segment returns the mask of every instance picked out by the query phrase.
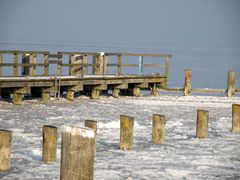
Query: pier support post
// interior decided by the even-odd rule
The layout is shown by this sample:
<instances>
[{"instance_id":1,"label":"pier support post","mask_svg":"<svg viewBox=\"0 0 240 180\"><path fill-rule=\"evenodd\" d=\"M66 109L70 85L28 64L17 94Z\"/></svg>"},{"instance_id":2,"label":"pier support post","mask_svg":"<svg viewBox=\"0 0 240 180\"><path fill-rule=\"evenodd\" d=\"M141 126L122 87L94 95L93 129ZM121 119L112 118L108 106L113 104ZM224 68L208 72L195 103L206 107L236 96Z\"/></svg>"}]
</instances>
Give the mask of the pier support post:
<instances>
[{"instance_id":1,"label":"pier support post","mask_svg":"<svg viewBox=\"0 0 240 180\"><path fill-rule=\"evenodd\" d=\"M240 133L240 104L233 104L232 107L232 131L238 133Z\"/></svg>"},{"instance_id":2,"label":"pier support post","mask_svg":"<svg viewBox=\"0 0 240 180\"><path fill-rule=\"evenodd\" d=\"M16 105L21 105L23 103L22 98L22 94L20 93L13 93L13 104Z\"/></svg>"},{"instance_id":3,"label":"pier support post","mask_svg":"<svg viewBox=\"0 0 240 180\"><path fill-rule=\"evenodd\" d=\"M62 141L61 158L61 162L60 179L63 180L87 179L91 180L93 179L94 165L94 147L95 141L94 143L95 135L94 130L93 130L89 128L80 128L68 126L66 126L62 134Z\"/></svg>"},{"instance_id":4,"label":"pier support post","mask_svg":"<svg viewBox=\"0 0 240 180\"><path fill-rule=\"evenodd\" d=\"M183 88L184 92L185 97L186 96L191 94L191 81L192 73L191 69L186 69L185 72L185 77L184 90Z\"/></svg>"},{"instance_id":5,"label":"pier support post","mask_svg":"<svg viewBox=\"0 0 240 180\"><path fill-rule=\"evenodd\" d=\"M91 94L91 99L99 99L100 97L100 90L96 89L92 89Z\"/></svg>"},{"instance_id":6,"label":"pier support post","mask_svg":"<svg viewBox=\"0 0 240 180\"><path fill-rule=\"evenodd\" d=\"M141 90L139 87L134 87L133 90L133 96L138 97L140 96Z\"/></svg>"},{"instance_id":7,"label":"pier support post","mask_svg":"<svg viewBox=\"0 0 240 180\"><path fill-rule=\"evenodd\" d=\"M68 90L67 93L67 100L72 101L74 100L74 93L76 93L72 90Z\"/></svg>"},{"instance_id":8,"label":"pier support post","mask_svg":"<svg viewBox=\"0 0 240 180\"><path fill-rule=\"evenodd\" d=\"M151 88L150 86L151 92L151 96L158 96L158 87L157 89L156 84L154 84Z\"/></svg>"},{"instance_id":9,"label":"pier support post","mask_svg":"<svg viewBox=\"0 0 240 180\"><path fill-rule=\"evenodd\" d=\"M133 130L134 122L134 118L129 116L120 115L120 149L123 150L127 150L132 149L133 143Z\"/></svg>"},{"instance_id":10,"label":"pier support post","mask_svg":"<svg viewBox=\"0 0 240 180\"><path fill-rule=\"evenodd\" d=\"M56 162L56 158L57 142L57 128L53 126L44 125L43 128L42 135L43 133L43 137L42 154L42 160L46 163L52 162Z\"/></svg>"},{"instance_id":11,"label":"pier support post","mask_svg":"<svg viewBox=\"0 0 240 180\"><path fill-rule=\"evenodd\" d=\"M228 74L228 80L227 89L227 93L228 97L232 97L235 93L236 85L236 72L232 71L229 71Z\"/></svg>"},{"instance_id":12,"label":"pier support post","mask_svg":"<svg viewBox=\"0 0 240 180\"><path fill-rule=\"evenodd\" d=\"M114 88L112 91L112 95L114 98L118 98L119 96L120 89Z\"/></svg>"},{"instance_id":13,"label":"pier support post","mask_svg":"<svg viewBox=\"0 0 240 180\"><path fill-rule=\"evenodd\" d=\"M152 143L155 144L161 144L165 143L165 128L166 120L165 116L156 114L153 114L152 121Z\"/></svg>"},{"instance_id":14,"label":"pier support post","mask_svg":"<svg viewBox=\"0 0 240 180\"><path fill-rule=\"evenodd\" d=\"M208 134L208 126L209 112L205 110L198 110L197 113L197 119L196 132L196 136L199 138L207 138Z\"/></svg>"},{"instance_id":15,"label":"pier support post","mask_svg":"<svg viewBox=\"0 0 240 180\"><path fill-rule=\"evenodd\" d=\"M91 120L85 120L85 127L87 127L93 129L95 134L94 142L95 142L94 148L95 150L95 155L96 153L96 144L97 130L97 121Z\"/></svg>"},{"instance_id":16,"label":"pier support post","mask_svg":"<svg viewBox=\"0 0 240 180\"><path fill-rule=\"evenodd\" d=\"M42 91L41 93L41 97L42 101L47 102L51 101L50 100L50 92L46 92Z\"/></svg>"},{"instance_id":17,"label":"pier support post","mask_svg":"<svg viewBox=\"0 0 240 180\"><path fill-rule=\"evenodd\" d=\"M11 140L12 132L10 131L0 129L0 171L6 171L10 169L11 165Z\"/></svg>"}]
</instances>

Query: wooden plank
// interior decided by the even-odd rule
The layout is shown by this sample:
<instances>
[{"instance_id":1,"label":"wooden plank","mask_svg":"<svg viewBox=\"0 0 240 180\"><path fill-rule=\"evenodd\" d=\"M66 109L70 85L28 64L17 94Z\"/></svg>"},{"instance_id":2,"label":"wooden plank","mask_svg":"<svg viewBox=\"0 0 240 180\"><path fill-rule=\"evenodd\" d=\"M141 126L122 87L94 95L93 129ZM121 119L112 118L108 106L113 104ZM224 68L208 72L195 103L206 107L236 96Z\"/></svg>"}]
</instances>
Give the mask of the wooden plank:
<instances>
[{"instance_id":1,"label":"wooden plank","mask_svg":"<svg viewBox=\"0 0 240 180\"><path fill-rule=\"evenodd\" d=\"M122 64L122 66L127 67L139 67L139 65L137 64Z\"/></svg>"},{"instance_id":2,"label":"wooden plank","mask_svg":"<svg viewBox=\"0 0 240 180\"><path fill-rule=\"evenodd\" d=\"M0 51L4 54L12 54L16 53L21 54L49 54L49 52L47 51L22 51L8 50L2 50Z\"/></svg>"},{"instance_id":3,"label":"wooden plank","mask_svg":"<svg viewBox=\"0 0 240 180\"><path fill-rule=\"evenodd\" d=\"M86 52L58 52L58 54L65 55L72 55L76 54L89 55L99 55L100 53Z\"/></svg>"},{"instance_id":4,"label":"wooden plank","mask_svg":"<svg viewBox=\"0 0 240 180\"><path fill-rule=\"evenodd\" d=\"M49 58L60 58L64 57L60 54L49 54L49 56L48 54Z\"/></svg>"},{"instance_id":5,"label":"wooden plank","mask_svg":"<svg viewBox=\"0 0 240 180\"><path fill-rule=\"evenodd\" d=\"M165 65L161 64L143 64L143 67L152 67L161 68L165 68Z\"/></svg>"},{"instance_id":6,"label":"wooden plank","mask_svg":"<svg viewBox=\"0 0 240 180\"><path fill-rule=\"evenodd\" d=\"M172 55L168 54L150 54L136 53L118 53L124 56L139 56L154 57L172 57Z\"/></svg>"}]
</instances>

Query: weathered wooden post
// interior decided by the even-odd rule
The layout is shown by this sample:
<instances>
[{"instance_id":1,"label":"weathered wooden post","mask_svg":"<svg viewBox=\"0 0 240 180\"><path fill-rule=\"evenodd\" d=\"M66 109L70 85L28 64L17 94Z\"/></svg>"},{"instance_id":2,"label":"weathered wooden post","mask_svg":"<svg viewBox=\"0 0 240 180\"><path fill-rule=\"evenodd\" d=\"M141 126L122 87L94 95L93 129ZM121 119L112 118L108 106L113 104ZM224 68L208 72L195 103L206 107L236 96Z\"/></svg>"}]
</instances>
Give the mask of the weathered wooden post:
<instances>
[{"instance_id":1,"label":"weathered wooden post","mask_svg":"<svg viewBox=\"0 0 240 180\"><path fill-rule=\"evenodd\" d=\"M205 110L198 110L197 113L197 119L196 132L196 136L199 138L207 138L208 134L208 126L209 112Z\"/></svg>"},{"instance_id":2,"label":"weathered wooden post","mask_svg":"<svg viewBox=\"0 0 240 180\"><path fill-rule=\"evenodd\" d=\"M157 144L161 144L165 143L165 128L166 120L165 116L156 114L153 114L152 121L152 143Z\"/></svg>"},{"instance_id":3,"label":"weathered wooden post","mask_svg":"<svg viewBox=\"0 0 240 180\"><path fill-rule=\"evenodd\" d=\"M43 135L42 155L42 160L46 163L52 162L56 162L56 158L57 142L57 128L53 126L45 125L44 124L42 133Z\"/></svg>"},{"instance_id":4,"label":"weathered wooden post","mask_svg":"<svg viewBox=\"0 0 240 180\"><path fill-rule=\"evenodd\" d=\"M191 80L192 74L191 69L186 69L185 72L185 77L184 90L183 88L184 92L185 97L186 96L191 94Z\"/></svg>"},{"instance_id":5,"label":"weathered wooden post","mask_svg":"<svg viewBox=\"0 0 240 180\"><path fill-rule=\"evenodd\" d=\"M12 132L7 130L4 130L0 129L0 171L6 171L10 169L11 165L11 140Z\"/></svg>"},{"instance_id":6,"label":"weathered wooden post","mask_svg":"<svg viewBox=\"0 0 240 180\"><path fill-rule=\"evenodd\" d=\"M133 96L138 97L139 97L141 93L141 89L138 87L134 87L133 90Z\"/></svg>"},{"instance_id":7,"label":"weathered wooden post","mask_svg":"<svg viewBox=\"0 0 240 180\"><path fill-rule=\"evenodd\" d=\"M100 90L96 89L92 89L91 94L91 99L99 99L100 97Z\"/></svg>"},{"instance_id":8,"label":"weathered wooden post","mask_svg":"<svg viewBox=\"0 0 240 180\"><path fill-rule=\"evenodd\" d=\"M115 98L118 98L119 96L120 89L116 88L113 88L112 92L112 96Z\"/></svg>"},{"instance_id":9,"label":"weathered wooden post","mask_svg":"<svg viewBox=\"0 0 240 180\"><path fill-rule=\"evenodd\" d=\"M48 76L49 74L49 54L44 54L44 76Z\"/></svg>"},{"instance_id":10,"label":"weathered wooden post","mask_svg":"<svg viewBox=\"0 0 240 180\"><path fill-rule=\"evenodd\" d=\"M95 145L93 146L95 146L94 150L95 148L95 155L96 153L96 144L97 130L97 121L91 120L85 120L85 127L86 127L90 128L94 130L95 135L94 142L95 140Z\"/></svg>"},{"instance_id":11,"label":"weathered wooden post","mask_svg":"<svg viewBox=\"0 0 240 180\"><path fill-rule=\"evenodd\" d=\"M236 72L232 71L229 71L228 74L228 80L227 89L227 93L228 97L232 97L235 93L236 85Z\"/></svg>"},{"instance_id":12,"label":"weathered wooden post","mask_svg":"<svg viewBox=\"0 0 240 180\"><path fill-rule=\"evenodd\" d=\"M120 53L118 56L118 63L117 67L118 75L121 75L122 73L122 56Z\"/></svg>"},{"instance_id":13,"label":"weathered wooden post","mask_svg":"<svg viewBox=\"0 0 240 180\"><path fill-rule=\"evenodd\" d=\"M166 83L162 84L166 87L167 87L169 78L169 66L171 55L169 55L165 57L165 71Z\"/></svg>"},{"instance_id":14,"label":"weathered wooden post","mask_svg":"<svg viewBox=\"0 0 240 180\"><path fill-rule=\"evenodd\" d=\"M154 96L158 96L158 89L156 85L157 84L153 84L152 88L150 85L151 93L151 95Z\"/></svg>"},{"instance_id":15,"label":"weathered wooden post","mask_svg":"<svg viewBox=\"0 0 240 180\"><path fill-rule=\"evenodd\" d=\"M132 149L133 143L133 130L134 122L134 118L129 116L120 115L120 148L121 150L125 150Z\"/></svg>"},{"instance_id":16,"label":"weathered wooden post","mask_svg":"<svg viewBox=\"0 0 240 180\"><path fill-rule=\"evenodd\" d=\"M87 179L91 180L93 179L94 171L94 147L95 141L94 143L95 135L94 130L89 128L81 128L69 126L66 126L62 134L62 141L61 158L61 162L60 179L63 180L77 180L75 179L83 180Z\"/></svg>"},{"instance_id":17,"label":"weathered wooden post","mask_svg":"<svg viewBox=\"0 0 240 180\"><path fill-rule=\"evenodd\" d=\"M74 96L75 92L74 91L69 89L67 92L67 100L72 101L74 100Z\"/></svg>"},{"instance_id":18,"label":"weathered wooden post","mask_svg":"<svg viewBox=\"0 0 240 180\"><path fill-rule=\"evenodd\" d=\"M42 101L47 102L51 101L50 100L50 92L44 91L42 91L41 94Z\"/></svg>"},{"instance_id":19,"label":"weathered wooden post","mask_svg":"<svg viewBox=\"0 0 240 180\"><path fill-rule=\"evenodd\" d=\"M13 69L14 71L13 75L16 76L18 76L18 53L14 53L14 65Z\"/></svg>"},{"instance_id":20,"label":"weathered wooden post","mask_svg":"<svg viewBox=\"0 0 240 180\"><path fill-rule=\"evenodd\" d=\"M13 104L16 105L21 105L23 103L22 98L22 94L20 93L15 93L17 92L13 93L13 98L12 96L13 100Z\"/></svg>"},{"instance_id":21,"label":"weathered wooden post","mask_svg":"<svg viewBox=\"0 0 240 180\"><path fill-rule=\"evenodd\" d=\"M238 133L240 133L240 104L233 104L232 107L232 131Z\"/></svg>"}]
</instances>

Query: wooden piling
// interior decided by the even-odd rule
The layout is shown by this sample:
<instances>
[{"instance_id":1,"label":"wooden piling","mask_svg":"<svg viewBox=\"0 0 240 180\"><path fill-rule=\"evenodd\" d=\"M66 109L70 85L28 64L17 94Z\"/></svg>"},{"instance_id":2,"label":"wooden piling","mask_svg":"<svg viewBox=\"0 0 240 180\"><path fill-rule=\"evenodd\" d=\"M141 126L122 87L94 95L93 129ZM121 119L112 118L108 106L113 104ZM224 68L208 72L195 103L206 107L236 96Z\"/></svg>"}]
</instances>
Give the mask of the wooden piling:
<instances>
[{"instance_id":1,"label":"wooden piling","mask_svg":"<svg viewBox=\"0 0 240 180\"><path fill-rule=\"evenodd\" d=\"M133 143L133 133L134 119L133 117L122 115L120 115L120 149L123 150L127 150L132 149Z\"/></svg>"},{"instance_id":2,"label":"wooden piling","mask_svg":"<svg viewBox=\"0 0 240 180\"><path fill-rule=\"evenodd\" d=\"M50 92L41 92L41 97L42 101L47 102L51 101L50 100Z\"/></svg>"},{"instance_id":3,"label":"wooden piling","mask_svg":"<svg viewBox=\"0 0 240 180\"><path fill-rule=\"evenodd\" d=\"M95 136L94 140L95 144L94 147L95 145L94 150L95 148L95 153L96 155L96 144L97 130L97 121L91 120L85 120L85 127L86 127L90 128L94 130Z\"/></svg>"},{"instance_id":4,"label":"wooden piling","mask_svg":"<svg viewBox=\"0 0 240 180\"><path fill-rule=\"evenodd\" d=\"M100 90L96 89L92 89L91 94L91 99L99 99L100 97Z\"/></svg>"},{"instance_id":5,"label":"wooden piling","mask_svg":"<svg viewBox=\"0 0 240 180\"><path fill-rule=\"evenodd\" d=\"M166 120L165 116L156 114L153 114L152 119L152 143L155 144L161 144L165 143L165 128Z\"/></svg>"},{"instance_id":6,"label":"wooden piling","mask_svg":"<svg viewBox=\"0 0 240 180\"><path fill-rule=\"evenodd\" d=\"M16 105L21 105L23 103L22 98L22 94L20 93L13 93L13 104Z\"/></svg>"},{"instance_id":7,"label":"wooden piling","mask_svg":"<svg viewBox=\"0 0 240 180\"><path fill-rule=\"evenodd\" d=\"M138 87L134 87L133 90L133 96L138 97L139 97L141 93L141 89Z\"/></svg>"},{"instance_id":8,"label":"wooden piling","mask_svg":"<svg viewBox=\"0 0 240 180\"><path fill-rule=\"evenodd\" d=\"M184 90L183 88L184 92L185 97L186 96L191 94L191 80L192 74L191 69L186 69L185 72L185 77Z\"/></svg>"},{"instance_id":9,"label":"wooden piling","mask_svg":"<svg viewBox=\"0 0 240 180\"><path fill-rule=\"evenodd\" d=\"M112 95L114 98L118 98L119 96L120 89L116 88L115 87L112 91Z\"/></svg>"},{"instance_id":10,"label":"wooden piling","mask_svg":"<svg viewBox=\"0 0 240 180\"><path fill-rule=\"evenodd\" d=\"M11 165L11 140L12 132L10 131L0 129L0 171L6 171L10 169Z\"/></svg>"},{"instance_id":11,"label":"wooden piling","mask_svg":"<svg viewBox=\"0 0 240 180\"><path fill-rule=\"evenodd\" d=\"M42 133L43 135L42 155L42 159L45 163L56 162L56 158L57 142L57 128L53 126L45 125L44 124Z\"/></svg>"},{"instance_id":12,"label":"wooden piling","mask_svg":"<svg viewBox=\"0 0 240 180\"><path fill-rule=\"evenodd\" d=\"M232 97L235 93L236 87L236 72L232 71L229 71L228 74L228 80L227 89L227 93L228 97Z\"/></svg>"},{"instance_id":13,"label":"wooden piling","mask_svg":"<svg viewBox=\"0 0 240 180\"><path fill-rule=\"evenodd\" d=\"M240 104L233 104L232 107L232 131L236 133L240 133Z\"/></svg>"},{"instance_id":14,"label":"wooden piling","mask_svg":"<svg viewBox=\"0 0 240 180\"><path fill-rule=\"evenodd\" d=\"M82 180L91 180L93 179L94 171L94 147L95 141L94 143L95 135L94 130L89 128L81 128L69 126L66 126L62 134L62 143L61 158L61 162L60 179L63 180L77 180L75 179Z\"/></svg>"},{"instance_id":15,"label":"wooden piling","mask_svg":"<svg viewBox=\"0 0 240 180\"><path fill-rule=\"evenodd\" d=\"M74 100L74 94L75 92L71 90L68 90L67 93L67 100L72 101Z\"/></svg>"},{"instance_id":16,"label":"wooden piling","mask_svg":"<svg viewBox=\"0 0 240 180\"><path fill-rule=\"evenodd\" d=\"M208 126L209 112L205 110L198 110L197 113L197 119L196 132L196 136L199 138L207 138L208 134Z\"/></svg>"},{"instance_id":17,"label":"wooden piling","mask_svg":"<svg viewBox=\"0 0 240 180\"><path fill-rule=\"evenodd\" d=\"M158 89L155 83L151 88L150 86L151 92L151 96L158 96Z\"/></svg>"}]
</instances>

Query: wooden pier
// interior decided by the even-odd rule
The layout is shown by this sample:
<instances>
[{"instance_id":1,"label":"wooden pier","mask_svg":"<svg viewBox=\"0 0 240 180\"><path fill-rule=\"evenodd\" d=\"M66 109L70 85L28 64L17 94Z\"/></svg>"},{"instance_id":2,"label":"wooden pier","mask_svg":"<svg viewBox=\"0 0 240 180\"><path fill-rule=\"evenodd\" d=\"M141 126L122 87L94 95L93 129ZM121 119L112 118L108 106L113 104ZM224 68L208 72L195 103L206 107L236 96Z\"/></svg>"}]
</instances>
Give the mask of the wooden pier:
<instances>
[{"instance_id":1,"label":"wooden pier","mask_svg":"<svg viewBox=\"0 0 240 180\"><path fill-rule=\"evenodd\" d=\"M112 90L114 97L118 97L118 93L122 90L133 92L133 95L138 96L141 89L154 89L153 87L159 86L166 87L168 80L168 74L169 62L172 56L168 54L154 54L120 53L111 53L67 52L58 52L54 54L44 51L0 51L0 91L1 97L10 97L12 94L13 104L22 104L22 99L26 94L34 96L41 96L43 101L48 101L53 93L55 97L60 97L64 91L67 92L67 100L74 100L74 94L78 92L82 92L91 94L91 98L95 99L99 98L101 91ZM146 68L156 69L156 72L148 71L144 72Z\"/></svg>"}]
</instances>

